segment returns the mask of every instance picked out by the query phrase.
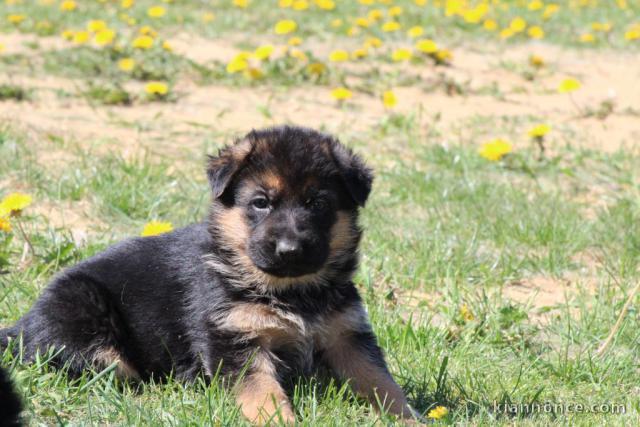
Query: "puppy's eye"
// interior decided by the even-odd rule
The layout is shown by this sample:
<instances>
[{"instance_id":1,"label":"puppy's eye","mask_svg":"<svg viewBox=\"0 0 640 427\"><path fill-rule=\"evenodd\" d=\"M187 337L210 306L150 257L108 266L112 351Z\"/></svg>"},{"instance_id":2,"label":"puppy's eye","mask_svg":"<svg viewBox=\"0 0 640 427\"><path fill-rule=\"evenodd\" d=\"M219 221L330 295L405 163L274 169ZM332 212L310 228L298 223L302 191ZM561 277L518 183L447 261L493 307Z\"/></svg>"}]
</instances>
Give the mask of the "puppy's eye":
<instances>
[{"instance_id":1,"label":"puppy's eye","mask_svg":"<svg viewBox=\"0 0 640 427\"><path fill-rule=\"evenodd\" d=\"M327 205L327 201L323 198L317 197L310 197L305 200L305 205L309 208L318 211L325 209Z\"/></svg>"},{"instance_id":2,"label":"puppy's eye","mask_svg":"<svg viewBox=\"0 0 640 427\"><path fill-rule=\"evenodd\" d=\"M258 198L254 198L251 202L251 206L257 210L265 210L269 208L269 201L267 198L263 197L256 197Z\"/></svg>"}]
</instances>

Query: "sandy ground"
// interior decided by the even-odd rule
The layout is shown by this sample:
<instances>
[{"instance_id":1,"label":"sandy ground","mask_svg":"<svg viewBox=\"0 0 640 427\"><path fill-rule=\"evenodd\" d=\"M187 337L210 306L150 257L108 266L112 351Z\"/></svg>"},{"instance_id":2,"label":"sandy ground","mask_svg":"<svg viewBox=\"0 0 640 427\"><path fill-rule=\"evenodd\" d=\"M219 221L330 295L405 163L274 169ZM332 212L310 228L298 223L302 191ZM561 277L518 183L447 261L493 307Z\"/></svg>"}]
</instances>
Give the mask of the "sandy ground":
<instances>
[{"instance_id":1,"label":"sandy ground","mask_svg":"<svg viewBox=\"0 0 640 427\"><path fill-rule=\"evenodd\" d=\"M505 120L518 119L527 124L517 129L516 145L528 143L525 133L531 123L545 122L562 131L562 137L552 136L551 143L580 145L599 150L611 151L636 145L640 137L640 56L625 53L569 50L543 44L529 44L508 48L470 46L453 50L454 58L452 67L406 66L406 72L419 77L417 85L395 88L399 101L395 112L408 114L422 111L417 125L425 129L438 128L442 144L460 142L478 144L489 138L512 135L496 134L496 127ZM117 151L126 156L145 150L178 158L201 156L203 141L220 138L220 144L251 129L284 122L320 127L339 134L365 132L388 115L378 98L359 93L344 107L339 106L329 97L330 87L279 88L240 88L218 85L199 86L189 80L179 81L174 90L179 95L176 102L143 104L126 107L91 106L83 97L59 97L59 89L74 94L80 90L74 81L52 76L30 77L8 74L0 69L0 84L9 82L33 89L35 96L31 102L0 102L0 120L36 135L54 135L81 144L90 144L93 150ZM593 285L576 280L540 277L508 285L501 291L505 298L540 308L560 304L580 289L593 289ZM232 44L180 35L171 41L176 52L202 64L213 60L227 61L238 51ZM37 38L38 48L33 49L33 37L19 34L0 34L0 40L7 48L4 54L18 53L37 55L45 50L66 48L66 43L58 38ZM83 240L82 215L75 206L47 207L57 225L73 223L74 237ZM531 54L543 56L547 64L534 81L527 80L519 70L526 68ZM62 164L68 154L51 144L41 151L38 161L50 164ZM579 79L584 86L572 95L559 94L556 89L560 81L569 76ZM614 101L614 112L604 119L580 116L588 109L596 109L604 101ZM448 95L443 81L452 81L464 88L462 95ZM427 300L433 296L414 297L414 301ZM369 65L356 65L366 70Z\"/></svg>"}]
</instances>

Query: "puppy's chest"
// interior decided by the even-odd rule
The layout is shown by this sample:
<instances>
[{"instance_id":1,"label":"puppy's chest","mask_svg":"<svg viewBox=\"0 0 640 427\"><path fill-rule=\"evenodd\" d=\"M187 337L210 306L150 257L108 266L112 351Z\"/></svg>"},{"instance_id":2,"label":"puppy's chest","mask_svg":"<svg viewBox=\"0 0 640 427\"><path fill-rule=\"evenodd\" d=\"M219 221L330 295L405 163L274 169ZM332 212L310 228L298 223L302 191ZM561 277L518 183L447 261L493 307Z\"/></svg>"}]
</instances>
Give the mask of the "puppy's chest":
<instances>
[{"instance_id":1,"label":"puppy's chest","mask_svg":"<svg viewBox=\"0 0 640 427\"><path fill-rule=\"evenodd\" d=\"M220 327L230 332L239 333L257 341L261 347L274 351L285 349L289 351L311 355L315 351L326 347L329 336L328 331L329 315L322 315L316 316L312 319L306 318L299 314L262 304L254 303L242 303L230 309L220 323Z\"/></svg>"}]
</instances>

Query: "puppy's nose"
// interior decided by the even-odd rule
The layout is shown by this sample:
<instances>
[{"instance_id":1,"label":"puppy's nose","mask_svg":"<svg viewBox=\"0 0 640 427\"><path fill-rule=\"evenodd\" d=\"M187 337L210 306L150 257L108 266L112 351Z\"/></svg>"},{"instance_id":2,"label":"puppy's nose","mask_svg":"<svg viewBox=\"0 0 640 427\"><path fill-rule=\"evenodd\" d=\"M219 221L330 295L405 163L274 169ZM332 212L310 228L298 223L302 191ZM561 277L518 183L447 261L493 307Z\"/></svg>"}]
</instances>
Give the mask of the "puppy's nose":
<instances>
[{"instance_id":1,"label":"puppy's nose","mask_svg":"<svg viewBox=\"0 0 640 427\"><path fill-rule=\"evenodd\" d=\"M292 258L298 256L301 252L301 246L298 241L287 238L282 238L277 241L276 246L276 255L283 259Z\"/></svg>"}]
</instances>

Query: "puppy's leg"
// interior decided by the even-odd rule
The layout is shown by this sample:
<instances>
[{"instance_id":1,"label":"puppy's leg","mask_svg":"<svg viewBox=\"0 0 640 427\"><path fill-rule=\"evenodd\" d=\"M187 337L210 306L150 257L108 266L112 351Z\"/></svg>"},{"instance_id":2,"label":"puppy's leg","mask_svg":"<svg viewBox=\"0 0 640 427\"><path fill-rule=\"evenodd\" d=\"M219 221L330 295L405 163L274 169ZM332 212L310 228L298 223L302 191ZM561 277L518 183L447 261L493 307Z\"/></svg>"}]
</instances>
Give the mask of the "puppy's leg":
<instances>
[{"instance_id":1,"label":"puppy's leg","mask_svg":"<svg viewBox=\"0 0 640 427\"><path fill-rule=\"evenodd\" d=\"M252 365L245 376L237 386L237 399L243 413L252 422L263 425L271 421L277 422L281 419L288 424L295 423L295 417L287 396L278 380L275 367L269 355L264 350L259 350L255 357Z\"/></svg>"},{"instance_id":2,"label":"puppy's leg","mask_svg":"<svg viewBox=\"0 0 640 427\"><path fill-rule=\"evenodd\" d=\"M394 380L389 372L381 350L367 320L367 316L361 305L356 305L335 317L330 327L331 335L326 342L324 350L324 359L331 369L342 379L349 381L354 391L359 395L368 399L377 408L381 406L388 412L406 419L416 418L417 414L409 404L402 389Z\"/></svg>"}]
</instances>

